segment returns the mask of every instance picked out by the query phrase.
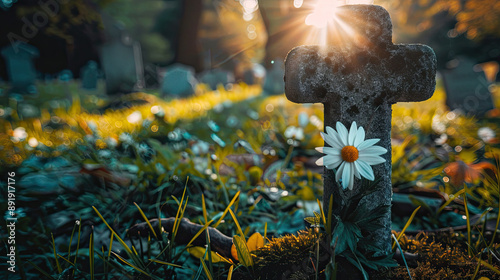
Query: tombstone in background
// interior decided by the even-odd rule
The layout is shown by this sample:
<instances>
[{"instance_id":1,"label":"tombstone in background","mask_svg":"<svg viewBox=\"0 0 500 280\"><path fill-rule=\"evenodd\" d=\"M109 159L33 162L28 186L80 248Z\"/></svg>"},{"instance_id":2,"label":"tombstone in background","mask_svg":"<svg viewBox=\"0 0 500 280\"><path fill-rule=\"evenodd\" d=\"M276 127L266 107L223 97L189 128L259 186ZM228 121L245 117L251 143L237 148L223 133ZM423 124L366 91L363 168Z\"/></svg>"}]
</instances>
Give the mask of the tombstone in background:
<instances>
[{"instance_id":1,"label":"tombstone in background","mask_svg":"<svg viewBox=\"0 0 500 280\"><path fill-rule=\"evenodd\" d=\"M142 55L139 42L133 40L126 32L123 26L117 23L112 23L110 19L103 18L107 42L101 46L101 52L100 56L102 69L103 67L106 83L106 92L111 95L131 92L143 89L144 85Z\"/></svg>"},{"instance_id":2,"label":"tombstone in background","mask_svg":"<svg viewBox=\"0 0 500 280\"><path fill-rule=\"evenodd\" d=\"M388 13L383 7L372 5L349 5L336 8L336 16L347 25L351 32L340 30L342 38L332 45L324 46L302 46L294 48L288 53L285 63L285 95L290 101L298 103L324 103L324 125L334 128L337 121L349 127L353 121L366 130L366 139L379 138L377 145L387 148L387 154L380 155L385 159L384 163L372 166L378 186L377 190L363 198L367 210L372 211L378 207L391 206L392 191L391 172L391 130L392 104L399 102L423 101L431 97L435 88L436 58L432 49L423 45L392 44L392 23ZM353 179L356 187L352 190L344 190L336 180L335 171L325 167L323 206L327 214L330 195L334 198L333 214L338 215L359 191L361 180ZM378 227L370 232L366 241L376 249L376 256L389 255L391 251L391 216L389 210L378 219ZM348 267L337 273L338 279L361 279L361 275L351 276Z\"/></svg>"},{"instance_id":3,"label":"tombstone in background","mask_svg":"<svg viewBox=\"0 0 500 280\"><path fill-rule=\"evenodd\" d=\"M234 75L230 72L220 69L215 69L211 70L208 70L201 73L199 77L200 82L205 83L203 84L208 84L212 90L216 90L218 85L221 84L225 86L226 84L235 82L234 81Z\"/></svg>"},{"instance_id":4,"label":"tombstone in background","mask_svg":"<svg viewBox=\"0 0 500 280\"><path fill-rule=\"evenodd\" d=\"M144 77L145 87L148 88L158 88L159 86L159 67L154 64L150 63L149 63L145 65L144 70Z\"/></svg>"},{"instance_id":5,"label":"tombstone in background","mask_svg":"<svg viewBox=\"0 0 500 280\"><path fill-rule=\"evenodd\" d=\"M187 97L195 93L195 89L198 83L197 79L195 77L195 73L194 68L185 65L179 64L174 64L166 68L165 74L162 81L161 92L164 96Z\"/></svg>"},{"instance_id":6,"label":"tombstone in background","mask_svg":"<svg viewBox=\"0 0 500 280\"><path fill-rule=\"evenodd\" d=\"M97 82L99 73L98 72L98 66L96 62L91 60L82 68L80 76L82 87L84 89L89 90L93 90L97 89Z\"/></svg>"},{"instance_id":7,"label":"tombstone in background","mask_svg":"<svg viewBox=\"0 0 500 280\"><path fill-rule=\"evenodd\" d=\"M59 81L67 83L73 79L73 75L72 71L68 69L63 69L58 75L58 79Z\"/></svg>"},{"instance_id":8,"label":"tombstone in background","mask_svg":"<svg viewBox=\"0 0 500 280\"><path fill-rule=\"evenodd\" d=\"M261 84L266 75L266 71L265 67L257 63L254 63L252 68L246 69L243 73L243 82L249 85L260 84Z\"/></svg>"},{"instance_id":9,"label":"tombstone in background","mask_svg":"<svg viewBox=\"0 0 500 280\"><path fill-rule=\"evenodd\" d=\"M494 108L493 102L489 88L489 84L483 71L479 69L475 72L474 67L475 63L469 59L462 57L452 60L447 64L448 70L442 71L442 74L444 85L446 92L446 104L450 110L460 110L467 115L482 116L488 111Z\"/></svg>"},{"instance_id":10,"label":"tombstone in background","mask_svg":"<svg viewBox=\"0 0 500 280\"><path fill-rule=\"evenodd\" d=\"M5 59L11 85L10 92L22 94L28 93L29 94L36 94L37 90L34 84L36 79L36 72L33 61L37 57L39 56L39 51L33 46L23 43L21 43L15 48L11 45L2 49L1 54Z\"/></svg>"},{"instance_id":11,"label":"tombstone in background","mask_svg":"<svg viewBox=\"0 0 500 280\"><path fill-rule=\"evenodd\" d=\"M279 60L275 60L271 68L267 73L264 81L263 90L264 94L273 95L283 94L285 89L284 86L285 84L283 78L285 72L283 62Z\"/></svg>"}]
</instances>

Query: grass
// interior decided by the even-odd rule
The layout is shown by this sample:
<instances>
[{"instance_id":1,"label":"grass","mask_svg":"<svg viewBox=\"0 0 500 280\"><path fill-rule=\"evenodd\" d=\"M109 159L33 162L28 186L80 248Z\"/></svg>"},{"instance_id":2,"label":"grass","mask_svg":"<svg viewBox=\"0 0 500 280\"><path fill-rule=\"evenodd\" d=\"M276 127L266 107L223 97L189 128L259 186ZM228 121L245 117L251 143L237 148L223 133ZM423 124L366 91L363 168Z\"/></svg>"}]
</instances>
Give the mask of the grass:
<instances>
[{"instance_id":1,"label":"grass","mask_svg":"<svg viewBox=\"0 0 500 280\"><path fill-rule=\"evenodd\" d=\"M245 276L258 277L261 264L273 267L273 261L293 263L311 257L307 265L312 270L294 271L296 279L322 279L328 261L318 259L324 250L316 233L309 236L304 232L297 237L275 238L306 228L303 217L312 215L303 206L318 208L323 226L328 233L336 224L317 203L322 194L321 169L311 164L319 155L312 149L323 144L319 132L323 127L321 105L303 106L291 103L283 96L259 96L260 88L237 84L230 90L220 88L218 92L203 90L197 96L182 100L165 100L154 94L137 93L120 99L135 105L98 114L96 110L112 100L99 92L82 93L74 83L65 88L58 84L40 85L40 99L27 98L23 102L41 109L34 117L23 116L17 101L2 96L0 125L5 128L0 134L0 159L2 172L16 171L19 189L16 198L25 214L19 211L17 232L19 264L26 280L43 274L48 279L124 279L128 277L147 277L151 279L237 279ZM499 267L498 236L495 230L500 220L498 141L482 141L476 133L480 127L490 127L499 136L498 117L490 116L480 119L469 118L445 110L443 90L439 87L431 101L395 105L393 112L393 188L411 201L406 215L393 214L393 227L402 232L396 236L403 250L423 254L424 261L409 269L413 279L425 279L426 275L466 275L470 278L495 277ZM206 247L201 259L188 253L189 246L174 244L178 226L183 216L203 226L198 235L211 226L235 238L242 261L216 262L211 246ZM172 234L152 228L150 237L142 239L131 238L127 231L134 224L161 217L177 217ZM478 177L463 178L463 184L455 185L457 173L443 171L457 162L464 172L478 171ZM44 178L59 182L42 194L23 187ZM265 248L250 252L247 238L255 232L264 233ZM420 196L422 189L438 193L444 198L436 208L426 196ZM405 266L384 271L396 279L409 279ZM458 227L452 234L413 234L419 229L434 231L447 227ZM305 138L285 137L285 131L292 126L302 129ZM435 140L446 134L447 141L440 144ZM1 203L0 210L6 211L7 203ZM1 231L0 236L5 243L6 235ZM6 198L6 187L0 193ZM342 256L331 256L338 262ZM74 178L66 182L60 178Z\"/></svg>"}]
</instances>

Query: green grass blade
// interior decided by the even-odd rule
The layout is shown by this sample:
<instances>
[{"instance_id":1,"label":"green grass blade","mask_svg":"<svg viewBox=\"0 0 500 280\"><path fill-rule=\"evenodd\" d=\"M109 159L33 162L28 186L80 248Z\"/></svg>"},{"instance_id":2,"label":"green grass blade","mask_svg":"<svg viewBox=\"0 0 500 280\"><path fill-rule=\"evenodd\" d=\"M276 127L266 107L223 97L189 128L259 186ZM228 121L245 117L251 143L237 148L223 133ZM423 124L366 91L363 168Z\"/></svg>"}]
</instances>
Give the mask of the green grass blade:
<instances>
[{"instance_id":1,"label":"green grass blade","mask_svg":"<svg viewBox=\"0 0 500 280\"><path fill-rule=\"evenodd\" d=\"M178 268L184 268L183 266L175 264L162 261L154 259L149 259L149 261L154 262L160 264L166 265Z\"/></svg>"},{"instance_id":2,"label":"green grass blade","mask_svg":"<svg viewBox=\"0 0 500 280\"><path fill-rule=\"evenodd\" d=\"M58 254L56 255L63 260L68 263L72 266L76 265L69 260L63 257L62 255Z\"/></svg>"},{"instance_id":3,"label":"green grass blade","mask_svg":"<svg viewBox=\"0 0 500 280\"><path fill-rule=\"evenodd\" d=\"M97 214L110 230L116 237L116 238L119 242L124 248L127 254L134 262L134 263L138 264L142 267L144 267L144 265L141 260L137 255L137 254L134 247L134 252L124 241L109 225L97 209L93 206L92 207Z\"/></svg>"},{"instance_id":4,"label":"green grass blade","mask_svg":"<svg viewBox=\"0 0 500 280\"><path fill-rule=\"evenodd\" d=\"M75 254L74 260L73 264L74 263L76 264L79 251L80 240L81 234L81 217L78 221L79 228L78 229L77 246ZM75 269L74 271L73 269L72 276L74 276Z\"/></svg>"},{"instance_id":5,"label":"green grass blade","mask_svg":"<svg viewBox=\"0 0 500 280\"><path fill-rule=\"evenodd\" d=\"M464 204L466 216L467 233L468 241L468 255L471 256L472 256L471 247L472 246L471 239L471 233L470 218L468 209L467 194L467 187L468 186L464 185L465 194L464 195Z\"/></svg>"},{"instance_id":6,"label":"green grass blade","mask_svg":"<svg viewBox=\"0 0 500 280\"><path fill-rule=\"evenodd\" d=\"M398 235L394 243L393 244L392 249L393 251L396 245L396 244L403 235L406 230L409 226L414 218L416 214L421 207L422 206L418 206L413 212L412 214L405 225L402 230Z\"/></svg>"},{"instance_id":7,"label":"green grass blade","mask_svg":"<svg viewBox=\"0 0 500 280\"><path fill-rule=\"evenodd\" d=\"M410 280L412 280L412 277L408 266L406 260L404 256L404 252L403 252L402 248L401 248L398 240L394 234L392 234L393 239L395 239L395 243L396 243L401 253L402 258L405 264L408 274L409 274Z\"/></svg>"},{"instance_id":8,"label":"green grass blade","mask_svg":"<svg viewBox=\"0 0 500 280\"><path fill-rule=\"evenodd\" d=\"M317 201L319 208L321 212L322 222L323 220L323 225L327 226L326 225L326 222L327 224L325 214L322 206L318 198Z\"/></svg>"},{"instance_id":9,"label":"green grass blade","mask_svg":"<svg viewBox=\"0 0 500 280\"><path fill-rule=\"evenodd\" d=\"M202 193L202 208L204 220L205 224L206 223L208 222L206 206L204 195Z\"/></svg>"},{"instance_id":10,"label":"green grass blade","mask_svg":"<svg viewBox=\"0 0 500 280\"><path fill-rule=\"evenodd\" d=\"M62 273L62 269L59 263L57 256L56 248L54 238L52 232L51 234L52 242L54 255L55 259L58 272L60 274Z\"/></svg>"},{"instance_id":11,"label":"green grass blade","mask_svg":"<svg viewBox=\"0 0 500 280\"><path fill-rule=\"evenodd\" d=\"M232 278L233 268L234 270L234 265L230 265L232 266L229 268L228 276L227 280L231 280Z\"/></svg>"},{"instance_id":12,"label":"green grass blade","mask_svg":"<svg viewBox=\"0 0 500 280\"><path fill-rule=\"evenodd\" d=\"M172 230L171 242L173 243L174 242L178 227L180 225L180 221L182 218L182 212L184 199L187 188L185 186L181 200L178 207L174 223Z\"/></svg>"},{"instance_id":13,"label":"green grass blade","mask_svg":"<svg viewBox=\"0 0 500 280\"><path fill-rule=\"evenodd\" d=\"M443 211L445 207L449 205L454 199L450 199L447 201L438 209L437 214L439 214ZM453 198L459 197L461 195L465 192L465 189L461 189L463 190L460 190L456 193L453 195Z\"/></svg>"},{"instance_id":14,"label":"green grass blade","mask_svg":"<svg viewBox=\"0 0 500 280\"><path fill-rule=\"evenodd\" d=\"M113 228L109 226L109 225L97 209L93 206L92 207L94 210L105 224L116 237L117 239L120 243L131 256L133 253L129 246L125 243L113 229Z\"/></svg>"},{"instance_id":15,"label":"green grass blade","mask_svg":"<svg viewBox=\"0 0 500 280\"><path fill-rule=\"evenodd\" d=\"M240 192L241 191L238 191L233 198L226 208L221 216L214 226L214 228L218 228L217 227L222 221L225 216L229 210L230 208L239 196Z\"/></svg>"},{"instance_id":16,"label":"green grass blade","mask_svg":"<svg viewBox=\"0 0 500 280\"><path fill-rule=\"evenodd\" d=\"M30 264L38 271L43 275L49 279L54 280L55 280L57 279L53 277L39 267L32 262L28 260L25 260Z\"/></svg>"},{"instance_id":17,"label":"green grass blade","mask_svg":"<svg viewBox=\"0 0 500 280\"><path fill-rule=\"evenodd\" d=\"M500 270L498 270L498 269L494 267L490 264L478 258L476 258L476 260L486 267L493 271L494 272L500 275Z\"/></svg>"},{"instance_id":18,"label":"green grass blade","mask_svg":"<svg viewBox=\"0 0 500 280\"><path fill-rule=\"evenodd\" d=\"M206 256L208 253L209 268L210 274L213 275L214 275L213 270L213 265L212 256L211 245L209 232L210 231L206 230L206 240L207 248L205 254Z\"/></svg>"},{"instance_id":19,"label":"green grass blade","mask_svg":"<svg viewBox=\"0 0 500 280\"><path fill-rule=\"evenodd\" d=\"M229 209L229 212L233 219L236 225L238 232L245 242L246 242L245 236L239 224L235 215L231 209Z\"/></svg>"},{"instance_id":20,"label":"green grass blade","mask_svg":"<svg viewBox=\"0 0 500 280\"><path fill-rule=\"evenodd\" d=\"M89 246L89 253L90 271L90 276L91 280L92 280L96 279L94 277L94 238L93 233L92 231L90 235Z\"/></svg>"},{"instance_id":21,"label":"green grass blade","mask_svg":"<svg viewBox=\"0 0 500 280\"><path fill-rule=\"evenodd\" d=\"M200 261L203 267L203 269L206 275L209 280L213 280L213 278L204 261L203 258L200 258Z\"/></svg>"},{"instance_id":22,"label":"green grass blade","mask_svg":"<svg viewBox=\"0 0 500 280\"><path fill-rule=\"evenodd\" d=\"M329 200L328 215L327 219L326 228L327 234L331 235L332 233L332 220L333 212L332 214L333 200L333 194L331 194Z\"/></svg>"},{"instance_id":23,"label":"green grass blade","mask_svg":"<svg viewBox=\"0 0 500 280\"><path fill-rule=\"evenodd\" d=\"M151 277L148 273L136 266L127 261L120 256L114 252L112 252L112 254L124 263L129 266L133 268L139 272L147 276Z\"/></svg>"},{"instance_id":24,"label":"green grass blade","mask_svg":"<svg viewBox=\"0 0 500 280\"><path fill-rule=\"evenodd\" d=\"M265 222L264 235L263 240L265 241L263 242L264 244L265 245L267 237L267 222Z\"/></svg>"},{"instance_id":25,"label":"green grass blade","mask_svg":"<svg viewBox=\"0 0 500 280\"><path fill-rule=\"evenodd\" d=\"M72 241L76 227L77 224L75 222L75 226L74 224L72 232L71 234L69 243L68 248L68 259L72 258L71 257L71 247Z\"/></svg>"},{"instance_id":26,"label":"green grass blade","mask_svg":"<svg viewBox=\"0 0 500 280\"><path fill-rule=\"evenodd\" d=\"M211 220L201 228L194 236L186 246L186 248L190 248L189 247L194 241L203 231L207 229L209 225L214 221L212 220Z\"/></svg>"},{"instance_id":27,"label":"green grass blade","mask_svg":"<svg viewBox=\"0 0 500 280\"><path fill-rule=\"evenodd\" d=\"M148 225L150 229L153 233L156 238L158 239L158 238L155 231L149 221L146 216L142 210L136 202L134 202L134 204L138 209L141 215Z\"/></svg>"}]
</instances>

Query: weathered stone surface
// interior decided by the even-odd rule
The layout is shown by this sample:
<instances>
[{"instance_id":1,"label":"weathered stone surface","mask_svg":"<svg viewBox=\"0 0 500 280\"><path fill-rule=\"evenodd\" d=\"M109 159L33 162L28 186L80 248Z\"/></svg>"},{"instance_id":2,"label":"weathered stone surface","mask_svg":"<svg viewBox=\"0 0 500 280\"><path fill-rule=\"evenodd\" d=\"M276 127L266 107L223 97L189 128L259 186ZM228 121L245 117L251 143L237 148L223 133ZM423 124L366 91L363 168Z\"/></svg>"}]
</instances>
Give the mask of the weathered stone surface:
<instances>
[{"instance_id":1,"label":"weathered stone surface","mask_svg":"<svg viewBox=\"0 0 500 280\"><path fill-rule=\"evenodd\" d=\"M380 205L390 205L392 193L391 176L391 105L398 102L422 101L431 97L435 89L436 58L432 49L423 45L393 45L392 40L392 24L388 12L380 6L366 5L352 5L337 8L338 19L344 22L336 31L339 38L337 44L328 46L300 46L290 50L285 62L285 93L289 100L298 103L323 103L325 112L325 126L335 127L335 122L340 121L348 128L353 121L366 129L366 138L378 138L382 140L378 144L389 151L383 156L387 162L373 166L375 177L381 179L382 188L364 199L373 209ZM331 194L337 197L342 197L343 202L348 201L357 191L343 191L335 180L334 171L325 169L324 184L324 207L328 210L328 201ZM383 221L383 227L372 234L371 240L385 249L387 254L390 250L390 233L391 221L389 213ZM338 213L343 205L333 205L334 213ZM355 185L361 182L355 179Z\"/></svg>"}]
</instances>

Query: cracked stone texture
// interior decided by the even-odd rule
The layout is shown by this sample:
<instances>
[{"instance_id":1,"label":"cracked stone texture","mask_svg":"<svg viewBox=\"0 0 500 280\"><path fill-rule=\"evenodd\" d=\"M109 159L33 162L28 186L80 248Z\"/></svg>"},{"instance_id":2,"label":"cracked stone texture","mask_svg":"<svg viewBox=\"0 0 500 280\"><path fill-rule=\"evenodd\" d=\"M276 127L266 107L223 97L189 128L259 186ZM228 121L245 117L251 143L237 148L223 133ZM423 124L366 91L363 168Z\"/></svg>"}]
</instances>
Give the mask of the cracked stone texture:
<instances>
[{"instance_id":1,"label":"cracked stone texture","mask_svg":"<svg viewBox=\"0 0 500 280\"><path fill-rule=\"evenodd\" d=\"M388 13L383 7L372 5L349 5L337 8L338 18L349 27L336 31L341 39L333 45L325 46L299 46L289 52L285 61L285 95L290 101L298 103L323 103L325 114L324 121L325 125L334 128L337 121L342 122L348 129L353 120L365 128L367 139L374 138L382 139L378 144L389 151L384 155L385 163L373 166L375 177L381 179L382 188L363 199L373 209L379 205L390 205L392 196L391 173L391 128L392 104L399 102L413 102L426 100L432 96L435 88L436 60L433 50L429 46L414 44L392 44L392 24ZM324 209L328 209L328 202L331 194L344 202L357 193L357 189L344 191L335 181L334 171L325 169L324 182ZM384 249L380 254L388 254L391 249L391 219L389 214L381 221L383 226L369 237L377 245ZM343 205L333 205L334 213L338 213ZM345 30L350 28L357 35L351 35ZM361 180L355 179L355 187Z\"/></svg>"}]
</instances>

